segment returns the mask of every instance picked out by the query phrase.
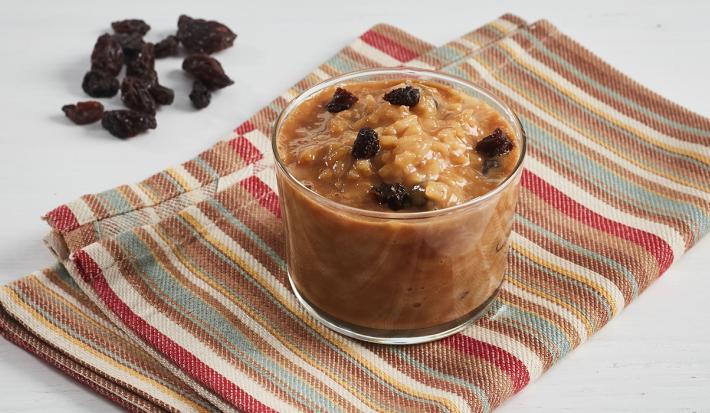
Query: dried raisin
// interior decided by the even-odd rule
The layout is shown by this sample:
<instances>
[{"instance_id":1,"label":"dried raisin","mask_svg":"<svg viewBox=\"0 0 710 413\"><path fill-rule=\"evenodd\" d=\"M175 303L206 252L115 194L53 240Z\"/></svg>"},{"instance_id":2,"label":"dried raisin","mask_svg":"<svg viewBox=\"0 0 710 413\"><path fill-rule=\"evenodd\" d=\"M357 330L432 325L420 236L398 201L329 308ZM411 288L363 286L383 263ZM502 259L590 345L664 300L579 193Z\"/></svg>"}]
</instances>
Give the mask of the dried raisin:
<instances>
[{"instance_id":1,"label":"dried raisin","mask_svg":"<svg viewBox=\"0 0 710 413\"><path fill-rule=\"evenodd\" d=\"M333 113L341 112L350 108L357 102L358 98L350 92L345 89L338 87L335 92L331 100L326 107L327 111Z\"/></svg>"},{"instance_id":2,"label":"dried raisin","mask_svg":"<svg viewBox=\"0 0 710 413\"><path fill-rule=\"evenodd\" d=\"M124 63L124 57L121 45L109 34L102 34L97 40L91 55L91 70L98 70L109 74L116 77L119 74Z\"/></svg>"},{"instance_id":3,"label":"dried raisin","mask_svg":"<svg viewBox=\"0 0 710 413\"><path fill-rule=\"evenodd\" d=\"M416 106L419 101L420 97L420 90L411 86L405 86L407 87L395 89L390 91L384 95L383 99L393 105L407 106L410 107Z\"/></svg>"},{"instance_id":4,"label":"dried raisin","mask_svg":"<svg viewBox=\"0 0 710 413\"><path fill-rule=\"evenodd\" d=\"M156 118L152 115L130 110L114 110L104 112L101 123L103 128L110 132L112 135L122 139L130 138L150 129L155 129L157 126Z\"/></svg>"},{"instance_id":5,"label":"dried raisin","mask_svg":"<svg viewBox=\"0 0 710 413\"><path fill-rule=\"evenodd\" d=\"M141 35L145 35L149 31L151 27L145 21L138 19L124 19L126 20L116 21L111 23L113 30L117 33L138 33Z\"/></svg>"},{"instance_id":6,"label":"dried raisin","mask_svg":"<svg viewBox=\"0 0 710 413\"><path fill-rule=\"evenodd\" d=\"M155 101L158 105L169 105L173 103L174 97L174 91L171 89L161 85L157 83L150 85L149 91L151 95Z\"/></svg>"},{"instance_id":7,"label":"dried raisin","mask_svg":"<svg viewBox=\"0 0 710 413\"><path fill-rule=\"evenodd\" d=\"M209 21L201 19L194 19L185 15L180 15L178 22L178 27L177 36L180 41L187 50L193 53L205 53L210 54L231 47L237 36L225 25L216 21Z\"/></svg>"},{"instance_id":8,"label":"dried raisin","mask_svg":"<svg viewBox=\"0 0 710 413\"><path fill-rule=\"evenodd\" d=\"M399 183L391 184L384 183L378 186L372 188L372 192L379 204L383 205L385 204L392 210L398 210L410 207L412 203L411 195L405 186Z\"/></svg>"},{"instance_id":9,"label":"dried raisin","mask_svg":"<svg viewBox=\"0 0 710 413\"><path fill-rule=\"evenodd\" d=\"M198 80L202 82L205 86L211 90L221 89L234 83L225 73L221 65L216 59L204 54L197 54L188 57L183 61L182 68Z\"/></svg>"},{"instance_id":10,"label":"dried raisin","mask_svg":"<svg viewBox=\"0 0 710 413\"><path fill-rule=\"evenodd\" d=\"M142 36L138 33L119 33L112 36L122 47L125 58L127 59L135 57L142 50L145 43Z\"/></svg>"},{"instance_id":11,"label":"dried raisin","mask_svg":"<svg viewBox=\"0 0 710 413\"><path fill-rule=\"evenodd\" d=\"M126 60L126 75L129 76L142 77L147 79L151 79L154 72L155 62L154 45L151 43L145 43L140 52Z\"/></svg>"},{"instance_id":12,"label":"dried raisin","mask_svg":"<svg viewBox=\"0 0 710 413\"><path fill-rule=\"evenodd\" d=\"M76 124L81 125L89 124L101 120L104 109L103 105L97 101L84 101L73 104L62 106L62 110L68 118Z\"/></svg>"},{"instance_id":13,"label":"dried raisin","mask_svg":"<svg viewBox=\"0 0 710 413\"><path fill-rule=\"evenodd\" d=\"M476 144L475 149L478 153L486 157L492 158L498 156L503 155L511 151L514 145L510 139L500 128L496 128L492 133L484 138Z\"/></svg>"},{"instance_id":14,"label":"dried raisin","mask_svg":"<svg viewBox=\"0 0 710 413\"><path fill-rule=\"evenodd\" d=\"M357 159L366 159L374 157L380 149L379 138L377 132L373 129L365 127L365 128L360 129L354 142L352 150L352 156Z\"/></svg>"},{"instance_id":15,"label":"dried raisin","mask_svg":"<svg viewBox=\"0 0 710 413\"><path fill-rule=\"evenodd\" d=\"M195 108L200 109L207 107L210 103L211 99L211 92L203 83L198 80L194 81L192 90L189 97Z\"/></svg>"},{"instance_id":16,"label":"dried raisin","mask_svg":"<svg viewBox=\"0 0 710 413\"><path fill-rule=\"evenodd\" d=\"M155 44L154 50L156 58L162 58L171 56L175 56L178 54L178 50L179 42L176 36L171 35Z\"/></svg>"},{"instance_id":17,"label":"dried raisin","mask_svg":"<svg viewBox=\"0 0 710 413\"><path fill-rule=\"evenodd\" d=\"M124 79L121 85L121 99L127 108L141 112L151 114L155 114L156 108L156 103L149 89L152 86L147 82L137 77L127 76Z\"/></svg>"},{"instance_id":18,"label":"dried raisin","mask_svg":"<svg viewBox=\"0 0 710 413\"><path fill-rule=\"evenodd\" d=\"M225 25L219 22L193 18L184 15L179 17L177 34L166 37L155 45L144 41L143 36L152 28L142 19L128 19L112 22L113 34L103 34L96 40L91 56L91 70L86 73L82 81L82 89L92 97L113 97L121 90L121 100L130 110L104 111L103 105L96 101L87 101L63 106L62 110L69 119L78 124L95 122L100 119L103 127L117 137L126 138L157 127L155 115L158 105L169 105L174 102L175 91L160 84L155 69L155 57L178 56L181 43L187 51L199 54L187 57L183 63L183 69L195 78L190 98L195 108L204 108L210 104L211 91L231 85L233 81L225 73L220 62L206 55L231 47L237 36ZM125 64L126 76L121 83L117 78Z\"/></svg>"},{"instance_id":19,"label":"dried raisin","mask_svg":"<svg viewBox=\"0 0 710 413\"><path fill-rule=\"evenodd\" d=\"M82 84L82 88L89 96L96 97L111 97L117 94L120 85L118 80L112 75L108 73L96 70L91 70L85 74Z\"/></svg>"}]
</instances>

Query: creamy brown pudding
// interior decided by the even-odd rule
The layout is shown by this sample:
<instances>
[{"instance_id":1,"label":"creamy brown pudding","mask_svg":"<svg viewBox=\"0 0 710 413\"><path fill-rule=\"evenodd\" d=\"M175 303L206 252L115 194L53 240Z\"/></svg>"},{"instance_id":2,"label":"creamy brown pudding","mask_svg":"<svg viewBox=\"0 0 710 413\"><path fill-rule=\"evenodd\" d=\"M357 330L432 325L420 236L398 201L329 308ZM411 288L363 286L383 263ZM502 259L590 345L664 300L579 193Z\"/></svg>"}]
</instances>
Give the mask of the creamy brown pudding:
<instances>
[{"instance_id":1,"label":"creamy brown pudding","mask_svg":"<svg viewBox=\"0 0 710 413\"><path fill-rule=\"evenodd\" d=\"M278 122L275 133L275 150L281 166L277 175L288 239L288 272L299 295L322 317L345 330L370 338L419 336L449 329L473 317L495 294L504 276L509 234L517 196L517 169L522 151L520 129L489 103L437 81L420 79L389 79L347 82L324 88L298 104ZM505 188L498 188L484 200L468 202L504 184Z\"/></svg>"},{"instance_id":2,"label":"creamy brown pudding","mask_svg":"<svg viewBox=\"0 0 710 413\"><path fill-rule=\"evenodd\" d=\"M295 109L283 125L279 139L279 151L281 158L295 177L316 192L345 205L373 210L387 210L388 206L372 194L379 184L403 184L419 195L409 210L432 210L453 206L490 191L512 172L518 160L518 146L513 144L511 128L501 114L482 101L446 86L429 82L391 80L365 82L333 87L324 90ZM353 156L353 147L362 129L371 129L377 137L379 149L370 157ZM503 156L493 156L475 148L486 137L495 135L496 131L512 140ZM414 106L392 104L383 98L389 92L409 88L420 96ZM337 91L350 94L356 99L350 108L333 113L327 109Z\"/></svg>"}]
</instances>

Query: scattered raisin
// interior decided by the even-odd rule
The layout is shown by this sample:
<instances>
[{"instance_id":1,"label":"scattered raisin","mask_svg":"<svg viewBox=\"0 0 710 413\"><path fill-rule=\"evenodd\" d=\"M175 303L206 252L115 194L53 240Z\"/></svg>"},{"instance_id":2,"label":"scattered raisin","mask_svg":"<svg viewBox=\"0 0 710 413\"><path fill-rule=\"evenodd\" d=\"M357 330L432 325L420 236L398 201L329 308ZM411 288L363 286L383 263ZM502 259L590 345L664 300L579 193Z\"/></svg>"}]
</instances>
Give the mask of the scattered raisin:
<instances>
[{"instance_id":1,"label":"scattered raisin","mask_svg":"<svg viewBox=\"0 0 710 413\"><path fill-rule=\"evenodd\" d=\"M150 85L149 91L151 95L155 101L158 105L169 105L173 103L174 99L174 91L171 89L161 85L157 83Z\"/></svg>"},{"instance_id":2,"label":"scattered raisin","mask_svg":"<svg viewBox=\"0 0 710 413\"><path fill-rule=\"evenodd\" d=\"M154 50L156 58L162 58L171 56L175 56L178 54L178 50L179 42L176 36L171 35L155 44Z\"/></svg>"},{"instance_id":3,"label":"scattered raisin","mask_svg":"<svg viewBox=\"0 0 710 413\"><path fill-rule=\"evenodd\" d=\"M117 76L119 74L124 63L124 57L121 45L109 34L102 34L97 40L91 55L91 69L105 72L113 76Z\"/></svg>"},{"instance_id":4,"label":"scattered raisin","mask_svg":"<svg viewBox=\"0 0 710 413\"><path fill-rule=\"evenodd\" d=\"M126 60L126 75L129 76L142 77L148 79L150 79L154 72L155 62L154 45L151 43L145 43L142 48L138 53Z\"/></svg>"},{"instance_id":5,"label":"scattered raisin","mask_svg":"<svg viewBox=\"0 0 710 413\"><path fill-rule=\"evenodd\" d=\"M157 127L155 115L158 105L171 105L176 95L173 90L160 84L155 69L155 58L179 55L180 43L188 51L196 54L183 60L183 69L195 78L189 97L195 107L200 109L210 105L211 91L226 87L234 83L225 73L221 63L207 55L232 46L237 36L225 25L219 22L193 18L183 15L178 19L178 32L163 39L155 45L144 41L143 36L152 28L142 19L128 19L111 22L114 34L103 34L96 40L91 56L91 70L84 75L81 88L91 97L113 97L121 90L121 99L129 110L104 111L103 105L96 101L87 101L63 106L62 110L68 118L77 124L87 124L101 120L101 125L116 137L127 138ZM125 64L126 76L121 83L117 77Z\"/></svg>"},{"instance_id":6,"label":"scattered raisin","mask_svg":"<svg viewBox=\"0 0 710 413\"><path fill-rule=\"evenodd\" d=\"M183 61L182 68L198 80L200 80L205 86L211 90L221 89L234 83L225 73L220 63L215 59L205 54L197 54L188 57Z\"/></svg>"},{"instance_id":7,"label":"scattered raisin","mask_svg":"<svg viewBox=\"0 0 710 413\"><path fill-rule=\"evenodd\" d=\"M141 35L145 35L149 31L151 27L145 21L138 19L125 19L127 20L116 21L111 23L113 30L117 33L138 33Z\"/></svg>"},{"instance_id":8,"label":"scattered raisin","mask_svg":"<svg viewBox=\"0 0 710 413\"><path fill-rule=\"evenodd\" d=\"M401 105L411 107L415 106L419 101L420 97L420 93L419 89L414 88L411 86L407 86L405 87L392 90L384 95L383 99L391 104L396 105Z\"/></svg>"},{"instance_id":9,"label":"scattered raisin","mask_svg":"<svg viewBox=\"0 0 710 413\"><path fill-rule=\"evenodd\" d=\"M338 87L335 92L330 102L327 104L326 108L328 112L335 113L345 110L349 109L357 102L358 98L350 92L345 89Z\"/></svg>"},{"instance_id":10,"label":"scattered raisin","mask_svg":"<svg viewBox=\"0 0 710 413\"><path fill-rule=\"evenodd\" d=\"M142 50L145 43L142 36L138 33L119 33L112 36L121 46L123 50L124 55L127 59L135 57Z\"/></svg>"},{"instance_id":11,"label":"scattered raisin","mask_svg":"<svg viewBox=\"0 0 710 413\"><path fill-rule=\"evenodd\" d=\"M155 85L159 83L158 78L157 72L155 70L151 70L146 72L143 76L140 76L141 79L151 84L151 85Z\"/></svg>"},{"instance_id":12,"label":"scattered raisin","mask_svg":"<svg viewBox=\"0 0 710 413\"><path fill-rule=\"evenodd\" d=\"M87 72L83 79L82 88L89 96L96 97L111 97L117 94L120 85L118 80L115 77L108 73L96 70L92 70Z\"/></svg>"},{"instance_id":13,"label":"scattered raisin","mask_svg":"<svg viewBox=\"0 0 710 413\"><path fill-rule=\"evenodd\" d=\"M490 170L493 169L497 168L500 166L500 162L498 160L494 159L486 159L483 161L482 168L482 173L483 175L487 175Z\"/></svg>"},{"instance_id":14,"label":"scattered raisin","mask_svg":"<svg viewBox=\"0 0 710 413\"><path fill-rule=\"evenodd\" d=\"M425 206L428 200L425 192L425 188L421 185L415 185L410 192L411 199L412 201L412 205L416 207L421 207Z\"/></svg>"},{"instance_id":15,"label":"scattered raisin","mask_svg":"<svg viewBox=\"0 0 710 413\"><path fill-rule=\"evenodd\" d=\"M180 15L178 22L178 26L177 37L186 49L193 53L205 53L210 54L231 47L237 36L225 25L216 21L209 21L201 19L194 19L185 15Z\"/></svg>"},{"instance_id":16,"label":"scattered raisin","mask_svg":"<svg viewBox=\"0 0 710 413\"><path fill-rule=\"evenodd\" d=\"M411 206L412 202L411 195L405 186L399 183L391 184L386 184L384 183L378 186L373 187L372 191L380 205L386 204L391 209L396 211Z\"/></svg>"},{"instance_id":17,"label":"scattered raisin","mask_svg":"<svg viewBox=\"0 0 710 413\"><path fill-rule=\"evenodd\" d=\"M514 145L510 139L500 128L496 128L493 133L487 136L477 143L475 149L480 154L490 158L506 154L512 150Z\"/></svg>"},{"instance_id":18,"label":"scattered raisin","mask_svg":"<svg viewBox=\"0 0 710 413\"><path fill-rule=\"evenodd\" d=\"M374 157L380 148L378 133L373 129L365 127L365 128L360 129L354 142L352 150L352 156L357 159L366 159Z\"/></svg>"},{"instance_id":19,"label":"scattered raisin","mask_svg":"<svg viewBox=\"0 0 710 413\"><path fill-rule=\"evenodd\" d=\"M192 90L189 97L193 104L195 108L200 109L207 107L210 103L211 97L211 92L203 83L198 80L194 81Z\"/></svg>"},{"instance_id":20,"label":"scattered raisin","mask_svg":"<svg viewBox=\"0 0 710 413\"><path fill-rule=\"evenodd\" d=\"M125 105L127 107L136 111L151 114L155 114L156 108L156 103L152 95L149 90L151 86L149 83L137 77L127 76L124 79L121 85L121 99Z\"/></svg>"},{"instance_id":21,"label":"scattered raisin","mask_svg":"<svg viewBox=\"0 0 710 413\"><path fill-rule=\"evenodd\" d=\"M62 110L68 118L76 124L83 125L93 123L101 119L104 109L103 105L97 101L85 101L74 104L66 105L62 107Z\"/></svg>"},{"instance_id":22,"label":"scattered raisin","mask_svg":"<svg viewBox=\"0 0 710 413\"><path fill-rule=\"evenodd\" d=\"M124 139L132 137L149 129L155 129L157 126L156 118L152 115L130 110L114 110L104 112L101 123L102 127L118 138Z\"/></svg>"}]
</instances>

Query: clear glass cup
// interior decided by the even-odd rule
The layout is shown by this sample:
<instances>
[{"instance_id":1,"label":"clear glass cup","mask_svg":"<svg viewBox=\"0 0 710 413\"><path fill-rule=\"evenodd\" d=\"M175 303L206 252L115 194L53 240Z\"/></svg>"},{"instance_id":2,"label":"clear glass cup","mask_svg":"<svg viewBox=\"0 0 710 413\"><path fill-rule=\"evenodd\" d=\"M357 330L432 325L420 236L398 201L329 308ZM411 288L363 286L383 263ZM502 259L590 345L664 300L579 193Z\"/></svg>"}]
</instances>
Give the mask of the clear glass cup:
<instances>
[{"instance_id":1,"label":"clear glass cup","mask_svg":"<svg viewBox=\"0 0 710 413\"><path fill-rule=\"evenodd\" d=\"M498 292L505 273L512 220L519 193L519 183L526 150L526 138L522 126L513 111L493 95L462 79L442 73L408 68L361 70L330 79L309 89L293 100L281 113L273 129L272 141L281 206L286 233L288 276L295 295L310 314L333 330L348 336L367 341L390 344L410 344L431 341L456 333L483 314ZM324 89L346 83L389 79L409 79L440 83L482 100L499 112L509 124L520 147L518 161L511 175L490 192L453 207L426 212L384 212L360 209L340 204L307 188L291 174L280 157L277 142L283 123L297 106Z\"/></svg>"}]
</instances>

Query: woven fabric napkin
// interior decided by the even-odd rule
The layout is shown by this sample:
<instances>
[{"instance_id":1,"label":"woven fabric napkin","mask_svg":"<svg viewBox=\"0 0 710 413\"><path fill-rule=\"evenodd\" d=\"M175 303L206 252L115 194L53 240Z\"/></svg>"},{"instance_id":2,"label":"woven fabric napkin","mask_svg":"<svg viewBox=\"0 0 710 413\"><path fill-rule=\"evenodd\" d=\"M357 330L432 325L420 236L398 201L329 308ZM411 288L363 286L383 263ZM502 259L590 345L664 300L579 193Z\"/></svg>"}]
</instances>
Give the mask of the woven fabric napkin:
<instances>
[{"instance_id":1,"label":"woven fabric napkin","mask_svg":"<svg viewBox=\"0 0 710 413\"><path fill-rule=\"evenodd\" d=\"M710 212L710 121L669 102L621 74L544 21L527 26L515 16L506 16L438 50L387 25L372 29L277 100L234 130L234 135L182 165L168 169L140 183L81 198L51 211L46 217L54 232L46 240L63 264L18 280L0 290L2 334L131 410L318 411L489 411L533 380L604 325L708 231ZM360 68L404 64L440 69L468 79L498 94L517 112L529 137L529 155L512 236L512 248L504 288L487 315L461 333L438 342L404 347L363 344L330 332L302 311L288 287L283 258L283 238L268 139L269 126L280 109L298 92L327 77Z\"/></svg>"},{"instance_id":2,"label":"woven fabric napkin","mask_svg":"<svg viewBox=\"0 0 710 413\"><path fill-rule=\"evenodd\" d=\"M368 31L273 103L217 144L192 161L157 174L138 184L119 187L100 194L90 195L57 208L45 217L54 230L45 241L61 262L66 262L70 253L99 240L113 237L137 227L155 223L212 196L231 179L247 176L254 170L247 169L264 155L255 146L264 146L242 133L258 125L264 131L287 100L314 84L332 75L368 67L406 64L435 68L454 62L524 26L523 20L511 15L504 16L439 48L435 48L391 26L379 25ZM202 410L233 410L231 406L178 369L163 355L144 343L133 333L125 331L117 320L92 301L95 297L84 293L62 264L22 278L7 288L7 294L2 294L3 307L14 310L1 313L0 326L6 337L130 410L152 411L165 409L179 411Z\"/></svg>"}]
</instances>

